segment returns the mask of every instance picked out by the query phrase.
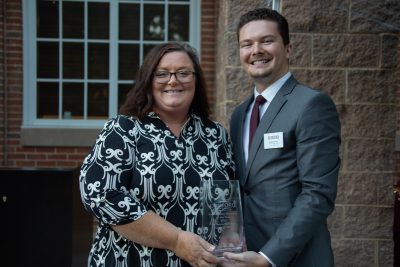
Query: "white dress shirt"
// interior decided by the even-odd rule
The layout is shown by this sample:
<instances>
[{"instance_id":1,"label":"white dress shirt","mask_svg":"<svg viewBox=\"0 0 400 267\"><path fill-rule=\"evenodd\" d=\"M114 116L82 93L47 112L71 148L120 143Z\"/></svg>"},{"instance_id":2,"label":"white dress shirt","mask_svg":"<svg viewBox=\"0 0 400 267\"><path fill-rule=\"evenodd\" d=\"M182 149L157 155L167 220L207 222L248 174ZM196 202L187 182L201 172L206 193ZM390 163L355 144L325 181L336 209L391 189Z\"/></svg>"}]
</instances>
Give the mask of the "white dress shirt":
<instances>
[{"instance_id":1,"label":"white dress shirt","mask_svg":"<svg viewBox=\"0 0 400 267\"><path fill-rule=\"evenodd\" d=\"M291 74L292 73L288 72L278 80L262 91L261 95L267 100L264 104L260 106L260 122L265 112L275 96L279 90L288 79L290 78ZM243 143L245 160L247 163L248 156L249 132L251 111L255 102L256 96L260 95L257 91L255 87L254 89L254 98L246 113L244 124L243 133Z\"/></svg>"}]
</instances>

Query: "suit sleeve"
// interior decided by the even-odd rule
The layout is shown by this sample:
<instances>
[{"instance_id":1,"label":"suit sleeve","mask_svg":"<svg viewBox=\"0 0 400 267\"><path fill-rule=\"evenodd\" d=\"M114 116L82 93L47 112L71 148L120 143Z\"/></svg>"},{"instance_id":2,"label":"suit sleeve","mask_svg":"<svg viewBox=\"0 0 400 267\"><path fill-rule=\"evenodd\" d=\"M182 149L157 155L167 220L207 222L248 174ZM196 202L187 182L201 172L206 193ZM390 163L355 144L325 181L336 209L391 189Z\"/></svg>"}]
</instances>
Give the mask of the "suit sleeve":
<instances>
[{"instance_id":1,"label":"suit sleeve","mask_svg":"<svg viewBox=\"0 0 400 267\"><path fill-rule=\"evenodd\" d=\"M329 96L323 93L319 93L311 99L302 111L299 116L296 128L296 156L298 172L298 179L301 184L301 191L294 202L293 207L278 228L275 234L264 246L261 250L264 254L271 258L272 261L279 266L285 266L298 255L306 244L312 239L316 229L325 225L327 217L333 212L337 189L337 182L340 163L339 153L340 141L340 123L336 108L333 102Z\"/></svg>"}]
</instances>

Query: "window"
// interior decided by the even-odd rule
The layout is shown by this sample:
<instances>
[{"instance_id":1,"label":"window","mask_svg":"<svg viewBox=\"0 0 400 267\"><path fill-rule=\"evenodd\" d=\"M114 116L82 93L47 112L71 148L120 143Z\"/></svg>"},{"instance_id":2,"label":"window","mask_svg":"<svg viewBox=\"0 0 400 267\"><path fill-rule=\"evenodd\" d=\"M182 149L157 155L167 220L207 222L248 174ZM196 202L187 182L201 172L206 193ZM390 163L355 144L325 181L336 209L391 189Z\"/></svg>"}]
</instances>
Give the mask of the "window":
<instances>
[{"instance_id":1,"label":"window","mask_svg":"<svg viewBox=\"0 0 400 267\"><path fill-rule=\"evenodd\" d=\"M168 41L186 41L199 50L199 30L200 1L195 0L49 0L23 0L24 20L24 108L23 128L101 128L105 120L117 114L118 110L133 82L133 78L147 51L155 44Z\"/></svg>"}]
</instances>

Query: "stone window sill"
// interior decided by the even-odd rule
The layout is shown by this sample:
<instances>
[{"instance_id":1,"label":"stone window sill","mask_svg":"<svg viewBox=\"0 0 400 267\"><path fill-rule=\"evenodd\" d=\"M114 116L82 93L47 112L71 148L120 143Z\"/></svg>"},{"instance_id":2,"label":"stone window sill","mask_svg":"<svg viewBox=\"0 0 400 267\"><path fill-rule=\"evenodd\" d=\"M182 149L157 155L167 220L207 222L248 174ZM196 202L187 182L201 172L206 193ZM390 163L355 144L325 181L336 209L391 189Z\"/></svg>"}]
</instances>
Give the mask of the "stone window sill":
<instances>
[{"instance_id":1,"label":"stone window sill","mask_svg":"<svg viewBox=\"0 0 400 267\"><path fill-rule=\"evenodd\" d=\"M54 146L63 147L85 147L93 145L101 129L78 129L64 128L66 129L58 128L21 128L21 144L24 146L37 146L56 147Z\"/></svg>"}]
</instances>

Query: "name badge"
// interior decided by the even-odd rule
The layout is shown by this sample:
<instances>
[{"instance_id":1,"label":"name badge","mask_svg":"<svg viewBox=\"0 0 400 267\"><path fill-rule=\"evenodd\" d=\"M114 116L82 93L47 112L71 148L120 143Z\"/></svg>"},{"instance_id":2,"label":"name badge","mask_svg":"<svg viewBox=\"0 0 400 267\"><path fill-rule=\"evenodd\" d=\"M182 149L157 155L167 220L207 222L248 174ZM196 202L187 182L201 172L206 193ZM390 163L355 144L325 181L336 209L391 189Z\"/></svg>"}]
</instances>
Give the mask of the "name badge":
<instances>
[{"instance_id":1,"label":"name badge","mask_svg":"<svg viewBox=\"0 0 400 267\"><path fill-rule=\"evenodd\" d=\"M279 148L283 148L283 132L279 132L275 133L268 133L264 134L264 149L270 149Z\"/></svg>"}]
</instances>

